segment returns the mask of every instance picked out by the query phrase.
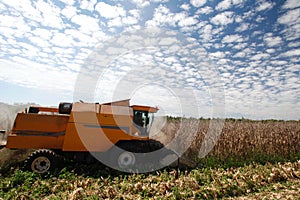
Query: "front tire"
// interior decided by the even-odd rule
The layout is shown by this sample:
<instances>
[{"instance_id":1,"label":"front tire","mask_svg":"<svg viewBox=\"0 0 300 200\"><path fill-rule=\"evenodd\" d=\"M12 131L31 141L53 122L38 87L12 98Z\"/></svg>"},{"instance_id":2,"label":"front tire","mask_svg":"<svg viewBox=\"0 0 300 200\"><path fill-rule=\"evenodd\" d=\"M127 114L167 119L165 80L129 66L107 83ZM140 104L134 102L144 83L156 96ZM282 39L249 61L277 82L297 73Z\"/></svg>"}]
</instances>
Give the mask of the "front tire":
<instances>
[{"instance_id":1,"label":"front tire","mask_svg":"<svg viewBox=\"0 0 300 200\"><path fill-rule=\"evenodd\" d=\"M57 162L57 156L53 151L46 149L41 149L34 152L29 156L25 162L25 167L26 169L34 172L40 174L44 174L46 173L54 170Z\"/></svg>"}]
</instances>

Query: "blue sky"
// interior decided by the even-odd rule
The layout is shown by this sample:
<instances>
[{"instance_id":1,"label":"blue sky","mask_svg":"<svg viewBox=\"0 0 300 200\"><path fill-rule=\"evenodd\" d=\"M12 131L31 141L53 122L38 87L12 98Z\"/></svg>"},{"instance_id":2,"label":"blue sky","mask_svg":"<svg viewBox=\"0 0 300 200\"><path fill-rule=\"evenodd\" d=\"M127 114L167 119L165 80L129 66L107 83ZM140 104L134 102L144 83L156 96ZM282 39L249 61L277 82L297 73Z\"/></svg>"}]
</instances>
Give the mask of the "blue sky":
<instances>
[{"instance_id":1,"label":"blue sky","mask_svg":"<svg viewBox=\"0 0 300 200\"><path fill-rule=\"evenodd\" d=\"M83 94L79 97L86 101L98 101L103 102L120 98L132 98L134 103L158 105L165 114L200 116L209 117L214 115L213 100L213 89L216 85L206 80L209 73L200 69L206 57L210 59L213 66L209 70L222 85L224 101L223 110L226 117L241 117L259 119L273 118L280 119L300 119L300 0L273 1L263 0L254 1L232 0L215 1L207 0L173 1L169 0L93 1L59 1L1 0L0 5L0 70L0 102L10 103L33 102L43 105L55 106L61 101L77 101L76 90L79 75L83 71L97 79L92 99L86 98ZM104 68L91 70L86 64L95 56L94 52L110 45L124 33L153 28L174 31L183 41L193 45L197 44L197 52L205 54L198 65L185 60L195 59L192 55L180 60L177 53L166 54L162 52L149 50L150 46L142 46L142 52L136 48L112 58ZM133 81L141 82L141 76L149 81L142 87L130 87ZM123 93L113 98L116 92ZM123 92L130 88L130 93ZM194 98L184 98L189 97L192 93ZM97 57L103 56L98 52Z\"/></svg>"}]
</instances>

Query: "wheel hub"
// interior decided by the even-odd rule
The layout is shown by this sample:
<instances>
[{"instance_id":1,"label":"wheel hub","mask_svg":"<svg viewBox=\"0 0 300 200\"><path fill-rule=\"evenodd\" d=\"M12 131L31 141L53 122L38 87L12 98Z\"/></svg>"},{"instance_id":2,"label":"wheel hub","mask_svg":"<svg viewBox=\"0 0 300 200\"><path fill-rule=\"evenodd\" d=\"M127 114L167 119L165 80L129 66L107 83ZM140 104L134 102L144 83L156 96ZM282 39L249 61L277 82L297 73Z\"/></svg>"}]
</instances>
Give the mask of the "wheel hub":
<instances>
[{"instance_id":1,"label":"wheel hub","mask_svg":"<svg viewBox=\"0 0 300 200\"><path fill-rule=\"evenodd\" d=\"M135 157L133 153L129 152L124 152L120 154L118 159L118 163L119 167L123 167L122 168L134 165L135 163Z\"/></svg>"},{"instance_id":2,"label":"wheel hub","mask_svg":"<svg viewBox=\"0 0 300 200\"><path fill-rule=\"evenodd\" d=\"M49 159L46 157L42 156L40 157L36 157L38 158L34 159L31 165L31 169L36 172L41 174L46 172L50 169L51 163Z\"/></svg>"}]
</instances>

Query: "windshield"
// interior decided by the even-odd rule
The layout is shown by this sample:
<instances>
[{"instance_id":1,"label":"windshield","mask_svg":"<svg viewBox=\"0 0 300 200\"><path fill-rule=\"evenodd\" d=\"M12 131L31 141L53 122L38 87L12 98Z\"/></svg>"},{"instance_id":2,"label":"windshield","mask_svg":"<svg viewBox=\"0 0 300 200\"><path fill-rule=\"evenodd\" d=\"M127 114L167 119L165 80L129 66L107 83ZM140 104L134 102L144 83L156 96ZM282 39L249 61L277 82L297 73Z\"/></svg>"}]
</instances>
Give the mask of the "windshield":
<instances>
[{"instance_id":1,"label":"windshield","mask_svg":"<svg viewBox=\"0 0 300 200\"><path fill-rule=\"evenodd\" d=\"M135 126L139 129L142 135L148 135L154 118L154 114L146 111L141 111L135 110L134 113L134 122Z\"/></svg>"}]
</instances>

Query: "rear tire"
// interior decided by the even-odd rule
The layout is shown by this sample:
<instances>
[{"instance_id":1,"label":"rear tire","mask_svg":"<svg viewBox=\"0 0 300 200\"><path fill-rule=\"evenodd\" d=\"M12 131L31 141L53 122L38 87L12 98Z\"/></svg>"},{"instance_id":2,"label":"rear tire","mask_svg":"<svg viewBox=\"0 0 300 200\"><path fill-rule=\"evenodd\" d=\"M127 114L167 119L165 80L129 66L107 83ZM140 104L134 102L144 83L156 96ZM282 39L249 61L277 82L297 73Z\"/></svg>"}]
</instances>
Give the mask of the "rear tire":
<instances>
[{"instance_id":1,"label":"rear tire","mask_svg":"<svg viewBox=\"0 0 300 200\"><path fill-rule=\"evenodd\" d=\"M53 151L46 149L41 149L34 152L29 156L25 162L25 167L26 169L34 172L40 174L44 174L46 173L54 170L57 163L57 156Z\"/></svg>"}]
</instances>

